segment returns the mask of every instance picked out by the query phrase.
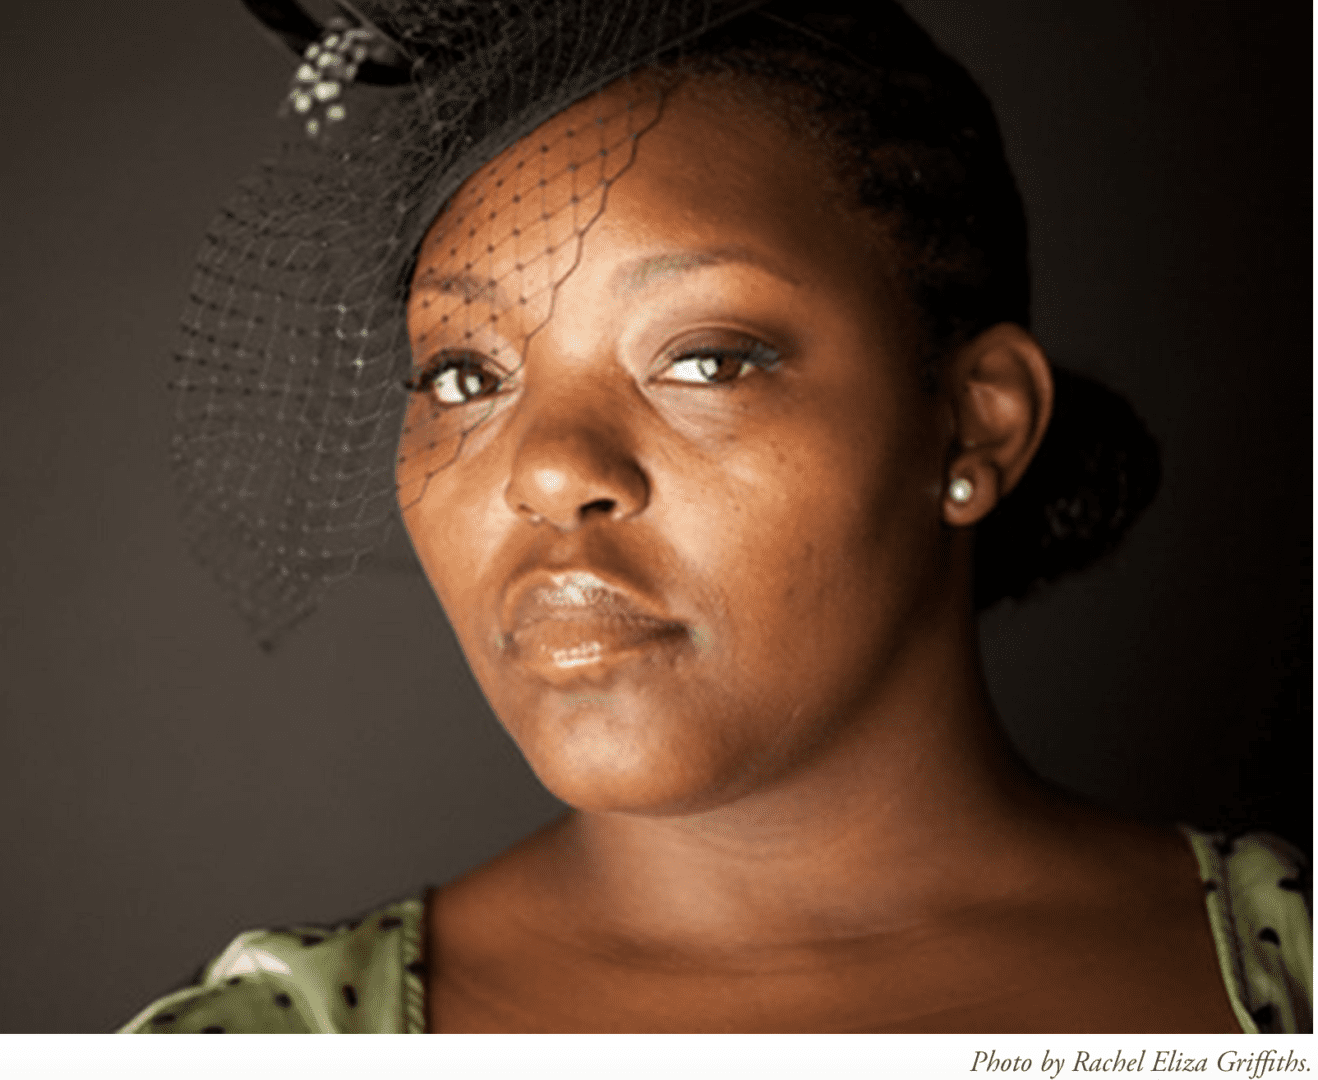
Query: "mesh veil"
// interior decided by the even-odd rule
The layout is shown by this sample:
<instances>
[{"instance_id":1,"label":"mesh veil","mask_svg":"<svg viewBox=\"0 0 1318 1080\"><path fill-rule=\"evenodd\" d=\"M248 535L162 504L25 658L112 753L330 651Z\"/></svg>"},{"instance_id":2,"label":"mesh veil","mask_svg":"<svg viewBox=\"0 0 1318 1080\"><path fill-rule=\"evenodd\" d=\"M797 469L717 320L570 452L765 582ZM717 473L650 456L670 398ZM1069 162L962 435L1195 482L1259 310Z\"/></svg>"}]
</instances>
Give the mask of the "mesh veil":
<instances>
[{"instance_id":1,"label":"mesh veil","mask_svg":"<svg viewBox=\"0 0 1318 1080\"><path fill-rule=\"evenodd\" d=\"M400 88L351 87L344 120L314 139L294 124L278 157L261 165L222 210L204 237L176 351L177 414L172 453L188 542L262 641L270 642L314 608L327 589L382 543L397 520L396 453L409 394L402 385L412 367L403 308L417 244L440 209L472 172L568 105L752 6L744 0L540 0L512 4L497 0L364 0L355 7L411 60L411 78ZM611 175L602 169L595 184L608 184Z\"/></svg>"},{"instance_id":2,"label":"mesh veil","mask_svg":"<svg viewBox=\"0 0 1318 1080\"><path fill-rule=\"evenodd\" d=\"M637 138L657 117L663 93L641 70L737 37L750 20L761 42L767 25L850 57L865 72L883 56L940 65L946 58L895 3L880 1L860 16L843 0L346 0L334 2L388 44L404 69L335 95L315 138L298 117L278 154L245 181L206 232L176 349L177 420L171 449L188 541L261 641L271 642L312 610L328 589L384 543L404 506L455 456L466 436L445 413L443 396L481 390L481 375L458 364L417 371L405 316L420 246L448 257L467 285L433 290L441 310L431 328L451 346L498 337L488 293L496 292L548 317L554 291L573 266L585 232L602 211L608 187L631 160ZM522 341L482 346L485 355L516 354L536 327L534 318L521 320ZM286 0L243 0L256 11L294 7ZM955 110L937 122L959 132L968 122ZM900 111L906 90L894 81L888 93ZM517 151L533 130L542 146ZM596 94L621 79L625 94Z\"/></svg>"}]
</instances>

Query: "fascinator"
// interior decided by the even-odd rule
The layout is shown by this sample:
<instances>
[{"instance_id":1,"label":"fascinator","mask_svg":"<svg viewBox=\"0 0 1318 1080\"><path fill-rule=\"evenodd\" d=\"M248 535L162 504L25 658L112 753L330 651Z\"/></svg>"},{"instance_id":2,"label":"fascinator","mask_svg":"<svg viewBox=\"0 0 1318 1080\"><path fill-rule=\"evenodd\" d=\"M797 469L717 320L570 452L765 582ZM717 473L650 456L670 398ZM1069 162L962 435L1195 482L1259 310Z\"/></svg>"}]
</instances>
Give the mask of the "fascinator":
<instances>
[{"instance_id":1,"label":"fascinator","mask_svg":"<svg viewBox=\"0 0 1318 1080\"><path fill-rule=\"evenodd\" d=\"M962 143L979 141L1002 158L992 111L964 72L891 0L858 6L843 0L242 0L291 55L291 85L281 109L286 138L275 158L257 167L205 232L174 355L176 418L171 450L188 543L262 642L271 642L314 609L327 590L379 550L398 519L397 470L418 439L401 446L412 368L404 314L417 247L430 224L469 177L546 121L614 81L704 50L768 41L816 55L835 55L852 72L882 71L898 116L904 99L920 100L919 124L940 126ZM572 179L571 202L612 182L630 158L640 125L625 116L597 117L601 128L598 170ZM942 76L972 88L967 94L928 97ZM589 222L583 220L563 241L578 244Z\"/></svg>"}]
</instances>

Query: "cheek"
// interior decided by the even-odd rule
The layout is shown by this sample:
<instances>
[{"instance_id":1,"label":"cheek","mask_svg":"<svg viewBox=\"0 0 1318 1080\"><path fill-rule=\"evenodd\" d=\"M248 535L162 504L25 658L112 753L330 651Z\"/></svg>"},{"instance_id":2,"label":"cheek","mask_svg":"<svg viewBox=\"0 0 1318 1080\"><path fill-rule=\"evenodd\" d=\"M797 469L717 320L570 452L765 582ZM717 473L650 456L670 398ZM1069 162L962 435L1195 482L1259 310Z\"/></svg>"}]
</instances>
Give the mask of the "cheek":
<instances>
[{"instance_id":1,"label":"cheek","mask_svg":"<svg viewBox=\"0 0 1318 1080\"><path fill-rule=\"evenodd\" d=\"M495 544L493 532L493 492L475 488L458 468L437 471L428 478L423 495L403 511L403 518L414 549L431 586L464 645L482 600L476 589Z\"/></svg>"},{"instance_id":2,"label":"cheek","mask_svg":"<svg viewBox=\"0 0 1318 1080\"><path fill-rule=\"evenodd\" d=\"M432 488L443 483L442 475L457 459L462 445L462 431L435 404L428 394L414 393L409 403L399 441L396 460L396 480L399 506L406 519L424 503L429 501Z\"/></svg>"},{"instance_id":3,"label":"cheek","mask_svg":"<svg viewBox=\"0 0 1318 1080\"><path fill-rule=\"evenodd\" d=\"M763 443L759 448L739 450L736 445L704 476L688 474L687 498L678 501L666 533L678 539L693 578L714 584L727 622L722 630L732 661L765 671L772 677L812 665L824 668L851 663L857 650L882 647L881 642L901 632L899 624L927 580L926 566L937 551L938 507L927 491L932 457L916 425L885 422L880 413L872 423L816 425Z\"/></svg>"}]
</instances>

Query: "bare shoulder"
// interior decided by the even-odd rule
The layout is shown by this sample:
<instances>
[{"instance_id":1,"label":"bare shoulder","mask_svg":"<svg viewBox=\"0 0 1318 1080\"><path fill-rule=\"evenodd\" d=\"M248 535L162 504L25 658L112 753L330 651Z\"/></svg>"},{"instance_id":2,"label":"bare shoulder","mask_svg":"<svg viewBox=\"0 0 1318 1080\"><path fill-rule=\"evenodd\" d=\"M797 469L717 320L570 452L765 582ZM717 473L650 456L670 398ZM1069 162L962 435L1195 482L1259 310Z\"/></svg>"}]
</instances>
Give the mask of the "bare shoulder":
<instances>
[{"instance_id":1,"label":"bare shoulder","mask_svg":"<svg viewBox=\"0 0 1318 1080\"><path fill-rule=\"evenodd\" d=\"M545 889L543 847L556 828L553 824L431 894L428 932L429 952L427 998L427 1030L434 1032L542 1032L556 1030L554 1006L561 1003L562 972L575 969L578 986L586 980L571 956L578 943L565 940L564 922L548 901L550 890Z\"/></svg>"},{"instance_id":2,"label":"bare shoulder","mask_svg":"<svg viewBox=\"0 0 1318 1080\"><path fill-rule=\"evenodd\" d=\"M1040 1016L1055 1014L1057 1023L1041 1030L1200 1032L1239 1032L1217 956L1197 860L1185 834L1172 826L1153 826L1091 807L1073 807L1059 817L1049 839L1039 848L1040 887L1035 898L1022 906L1036 921L1039 932L1053 943L1056 959L1047 964L1044 981L1055 987L1050 1005L1040 1001Z\"/></svg>"},{"instance_id":3,"label":"bare shoulder","mask_svg":"<svg viewBox=\"0 0 1318 1080\"><path fill-rule=\"evenodd\" d=\"M1196 910L1203 908L1200 880L1194 853L1183 833L1173 826L1149 824L1093 806L1074 803L1058 813L1041 840L1039 852L1060 868L1066 867L1067 877L1058 877L1055 884L1064 894L1087 893L1114 895L1116 889L1129 903L1164 904L1177 901Z\"/></svg>"}]
</instances>

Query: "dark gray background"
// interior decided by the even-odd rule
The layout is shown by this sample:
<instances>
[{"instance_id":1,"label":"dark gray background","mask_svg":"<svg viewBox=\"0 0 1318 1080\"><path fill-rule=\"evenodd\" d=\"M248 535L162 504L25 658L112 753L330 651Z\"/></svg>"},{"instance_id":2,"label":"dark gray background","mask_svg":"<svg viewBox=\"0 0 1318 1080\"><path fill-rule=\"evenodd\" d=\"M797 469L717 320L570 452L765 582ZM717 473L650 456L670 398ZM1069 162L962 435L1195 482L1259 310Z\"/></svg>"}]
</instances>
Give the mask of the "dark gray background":
<instances>
[{"instance_id":1,"label":"dark gray background","mask_svg":"<svg viewBox=\"0 0 1318 1080\"><path fill-rule=\"evenodd\" d=\"M173 986L243 927L335 919L448 878L493 854L556 812L484 706L435 602L418 577L376 571L351 583L272 657L256 651L203 572L188 563L175 528L166 464L166 358L202 228L241 175L271 146L291 59L264 41L238 3L65 1L6 5L0 269L6 380L0 402L3 510L0 840L2 855L0 1026L9 1031L106 1031ZM1151 817L1273 828L1307 848L1311 840L1310 17L1308 4L1131 0L911 0L911 11L981 79L997 106L1032 220L1038 335L1055 357L1104 378L1133 398L1165 446L1165 489L1123 550L1103 568L984 619L984 644L997 701L1014 738L1043 773L1108 802Z\"/></svg>"}]
</instances>

